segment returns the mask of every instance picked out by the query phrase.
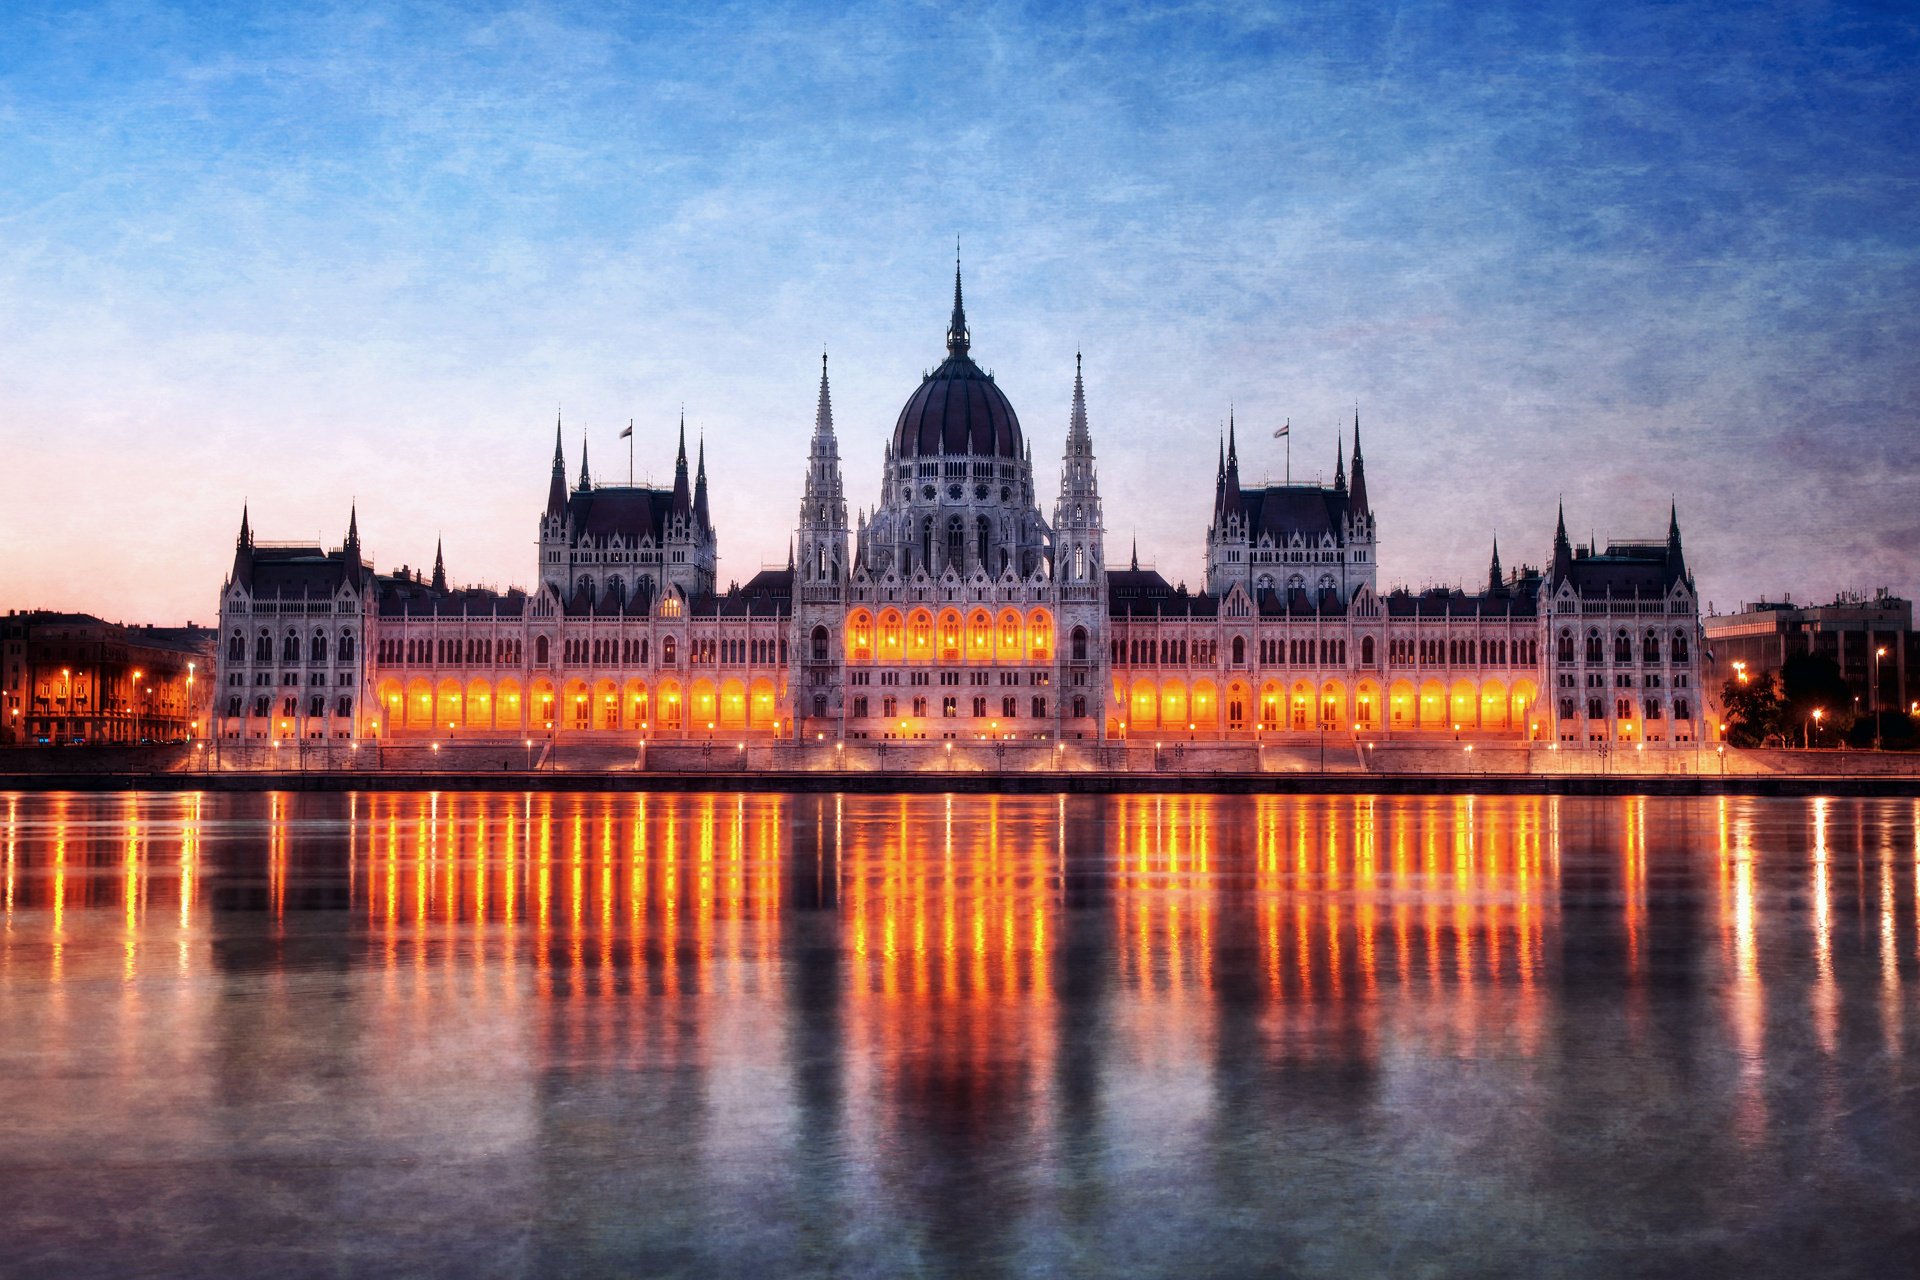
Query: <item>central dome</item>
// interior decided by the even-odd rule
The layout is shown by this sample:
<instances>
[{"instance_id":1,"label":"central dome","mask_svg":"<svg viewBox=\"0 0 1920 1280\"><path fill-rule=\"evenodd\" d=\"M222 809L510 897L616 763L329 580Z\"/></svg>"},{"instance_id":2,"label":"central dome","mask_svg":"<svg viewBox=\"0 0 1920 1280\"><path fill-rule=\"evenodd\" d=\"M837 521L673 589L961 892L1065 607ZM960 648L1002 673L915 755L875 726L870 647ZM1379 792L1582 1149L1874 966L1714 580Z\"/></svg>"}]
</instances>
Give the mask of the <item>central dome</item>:
<instances>
[{"instance_id":1,"label":"central dome","mask_svg":"<svg viewBox=\"0 0 1920 1280\"><path fill-rule=\"evenodd\" d=\"M896 458L942 455L968 455L1019 459L1024 451L1020 427L1011 404L992 379L972 361L968 353L970 341L963 308L959 270L956 265L954 308L947 336L949 357L925 379L902 408L894 431L893 448Z\"/></svg>"}]
</instances>

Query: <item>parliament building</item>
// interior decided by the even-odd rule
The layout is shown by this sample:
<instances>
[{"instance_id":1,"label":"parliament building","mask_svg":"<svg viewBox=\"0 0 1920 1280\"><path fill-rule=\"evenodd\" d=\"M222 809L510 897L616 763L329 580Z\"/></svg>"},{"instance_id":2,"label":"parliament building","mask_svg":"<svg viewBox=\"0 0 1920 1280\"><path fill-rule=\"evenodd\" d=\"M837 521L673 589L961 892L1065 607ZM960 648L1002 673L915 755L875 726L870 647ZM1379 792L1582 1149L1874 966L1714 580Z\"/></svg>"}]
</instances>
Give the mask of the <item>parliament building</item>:
<instances>
[{"instance_id":1,"label":"parliament building","mask_svg":"<svg viewBox=\"0 0 1920 1280\"><path fill-rule=\"evenodd\" d=\"M556 439L532 588L501 591L452 586L437 548L432 572L378 571L362 552L355 510L339 547L256 542L246 512L221 596L215 731L227 741L449 740L770 741L827 746L854 741L1281 742L1294 738L1481 740L1670 748L1703 740L1701 618L1674 511L1664 539L1575 547L1561 518L1544 563L1503 570L1497 549L1478 589L1380 590L1378 516L1371 503L1358 419L1330 482L1243 485L1233 426L1220 446L1201 591L1110 558L1085 388L1077 356L1057 489L1043 511L1028 439L1005 391L974 361L957 270L944 359L908 395L884 452L873 505L850 518L824 357L789 565L721 590L703 447L690 471L683 421L672 488L595 482L584 444L575 478Z\"/></svg>"}]
</instances>

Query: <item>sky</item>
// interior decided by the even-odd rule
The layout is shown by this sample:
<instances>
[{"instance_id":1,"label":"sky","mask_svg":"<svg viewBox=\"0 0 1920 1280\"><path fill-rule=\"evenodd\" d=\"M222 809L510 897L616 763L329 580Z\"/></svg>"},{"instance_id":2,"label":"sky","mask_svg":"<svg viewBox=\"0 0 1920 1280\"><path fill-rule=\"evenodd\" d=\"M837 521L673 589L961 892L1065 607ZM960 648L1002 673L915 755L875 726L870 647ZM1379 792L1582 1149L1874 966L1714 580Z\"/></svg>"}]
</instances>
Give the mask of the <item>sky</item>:
<instances>
[{"instance_id":1,"label":"sky","mask_svg":"<svg viewBox=\"0 0 1920 1280\"><path fill-rule=\"evenodd\" d=\"M973 352L1016 405L1050 512L1078 352L1082 353L1110 547L1198 587L1221 423L1236 415L1244 479L1282 478L1287 456L1272 430L1290 420L1293 478L1330 477L1339 436L1360 413L1384 586L1482 582L1494 537L1508 566L1547 558L1559 501L1575 539L1662 536L1674 502L1702 595L1724 613L1745 600L1920 587L1920 10L1802 3L883 5L40 4L9 0L0 24L0 607L82 609L129 621L211 621L244 501L261 540L341 539L351 503L379 568L430 564L438 538L456 582L530 584L558 413L575 471L584 434L599 478L625 478L622 427L635 423L635 475L670 483L678 415L705 444L724 583L786 560L825 349L850 503L875 504L883 444L922 372L942 359L956 238L964 258Z\"/></svg>"}]
</instances>

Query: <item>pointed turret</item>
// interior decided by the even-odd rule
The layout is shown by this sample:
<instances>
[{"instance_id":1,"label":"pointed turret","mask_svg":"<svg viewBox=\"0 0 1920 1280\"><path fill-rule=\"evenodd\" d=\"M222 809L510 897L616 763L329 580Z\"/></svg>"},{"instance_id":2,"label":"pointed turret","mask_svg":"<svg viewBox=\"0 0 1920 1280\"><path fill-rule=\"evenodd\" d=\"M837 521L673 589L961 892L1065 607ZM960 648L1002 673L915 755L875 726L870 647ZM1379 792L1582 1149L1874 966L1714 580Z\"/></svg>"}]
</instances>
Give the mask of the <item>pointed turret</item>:
<instances>
[{"instance_id":1,"label":"pointed turret","mask_svg":"<svg viewBox=\"0 0 1920 1280\"><path fill-rule=\"evenodd\" d=\"M962 358L967 356L970 344L970 338L964 310L959 253L956 247L956 265L953 309L947 334L947 346L950 358Z\"/></svg>"},{"instance_id":2,"label":"pointed turret","mask_svg":"<svg viewBox=\"0 0 1920 1280\"><path fill-rule=\"evenodd\" d=\"M551 517L562 517L567 509L567 485L562 436L561 420L557 412L556 421L556 435L548 502L546 514Z\"/></svg>"},{"instance_id":3,"label":"pointed turret","mask_svg":"<svg viewBox=\"0 0 1920 1280\"><path fill-rule=\"evenodd\" d=\"M1667 573L1669 583L1687 578L1687 574L1680 532L1677 520L1677 500L1670 503L1670 519L1667 543Z\"/></svg>"},{"instance_id":4,"label":"pointed turret","mask_svg":"<svg viewBox=\"0 0 1920 1280\"><path fill-rule=\"evenodd\" d=\"M693 514L697 527L703 531L711 531L709 512L707 482L704 459L704 435L702 431L698 446L698 462L693 501Z\"/></svg>"},{"instance_id":5,"label":"pointed turret","mask_svg":"<svg viewBox=\"0 0 1920 1280\"><path fill-rule=\"evenodd\" d=\"M1503 590L1503 573L1498 550L1497 535L1493 541L1488 583L1488 592L1496 594Z\"/></svg>"},{"instance_id":6,"label":"pointed turret","mask_svg":"<svg viewBox=\"0 0 1920 1280\"><path fill-rule=\"evenodd\" d=\"M582 492L590 491L592 483L590 477L590 466L588 452L588 441L586 433L583 427L582 466L578 488Z\"/></svg>"},{"instance_id":7,"label":"pointed turret","mask_svg":"<svg viewBox=\"0 0 1920 1280\"><path fill-rule=\"evenodd\" d=\"M360 584L362 561L360 542L357 526L357 502L350 506L349 524L343 545L342 564L343 579L347 585L357 589Z\"/></svg>"},{"instance_id":8,"label":"pointed turret","mask_svg":"<svg viewBox=\"0 0 1920 1280\"><path fill-rule=\"evenodd\" d=\"M673 515L690 517L692 513L692 501L685 444L684 407L680 414L678 445L671 510Z\"/></svg>"},{"instance_id":9,"label":"pointed turret","mask_svg":"<svg viewBox=\"0 0 1920 1280\"><path fill-rule=\"evenodd\" d=\"M1130 560L1130 569L1134 571L1138 571L1140 566L1139 564L1137 546L1137 535L1135 535L1132 541Z\"/></svg>"},{"instance_id":10,"label":"pointed turret","mask_svg":"<svg viewBox=\"0 0 1920 1280\"><path fill-rule=\"evenodd\" d=\"M436 592L444 592L448 589L443 557L441 540L437 538L435 560L430 587Z\"/></svg>"},{"instance_id":11,"label":"pointed turret","mask_svg":"<svg viewBox=\"0 0 1920 1280\"><path fill-rule=\"evenodd\" d=\"M1218 505L1220 518L1237 515L1241 512L1241 489L1238 469L1236 425L1231 405L1227 427L1226 451Z\"/></svg>"},{"instance_id":12,"label":"pointed turret","mask_svg":"<svg viewBox=\"0 0 1920 1280\"><path fill-rule=\"evenodd\" d=\"M1573 559L1571 547L1564 520L1564 503L1561 502L1559 509L1553 547L1553 556L1552 579L1557 582L1570 577Z\"/></svg>"},{"instance_id":13,"label":"pointed turret","mask_svg":"<svg viewBox=\"0 0 1920 1280\"><path fill-rule=\"evenodd\" d=\"M243 501L243 512L236 543L235 555L231 575L232 580L249 588L252 584L254 544L250 526L248 505Z\"/></svg>"},{"instance_id":14,"label":"pointed turret","mask_svg":"<svg viewBox=\"0 0 1920 1280\"><path fill-rule=\"evenodd\" d=\"M1336 469L1334 487L1336 492L1346 492L1347 484L1344 463L1344 441L1337 436L1336 457Z\"/></svg>"},{"instance_id":15,"label":"pointed turret","mask_svg":"<svg viewBox=\"0 0 1920 1280\"><path fill-rule=\"evenodd\" d=\"M1364 466L1361 448L1359 416L1356 409L1355 426L1355 441L1352 452L1352 471L1350 491L1349 511L1356 516L1370 514L1364 474Z\"/></svg>"}]
</instances>

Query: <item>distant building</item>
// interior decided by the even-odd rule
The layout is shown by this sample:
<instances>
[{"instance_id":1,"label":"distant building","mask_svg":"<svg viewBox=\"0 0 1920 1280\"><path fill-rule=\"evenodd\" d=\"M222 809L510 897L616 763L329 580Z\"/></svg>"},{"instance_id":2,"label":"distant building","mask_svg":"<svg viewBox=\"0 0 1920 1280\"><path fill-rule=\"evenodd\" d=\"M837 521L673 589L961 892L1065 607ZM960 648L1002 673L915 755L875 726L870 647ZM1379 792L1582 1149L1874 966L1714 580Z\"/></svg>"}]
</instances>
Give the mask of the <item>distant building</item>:
<instances>
[{"instance_id":1,"label":"distant building","mask_svg":"<svg viewBox=\"0 0 1920 1280\"><path fill-rule=\"evenodd\" d=\"M214 631L203 627L166 628L117 624L87 614L12 610L0 622L0 721L0 744L132 744L194 738L208 733L210 696L214 680Z\"/></svg>"},{"instance_id":2,"label":"distant building","mask_svg":"<svg viewBox=\"0 0 1920 1280\"><path fill-rule=\"evenodd\" d=\"M221 603L218 732L227 739L562 735L799 740L1284 740L1290 735L1481 737L1587 745L1682 746L1702 739L1700 615L1673 510L1664 540L1575 548L1560 521L1547 567L1502 572L1497 546L1480 589L1378 590L1379 524L1370 500L1357 416L1350 459L1342 442L1332 484L1243 485L1234 424L1221 442L1203 590L1191 592L1149 569L1110 567L1084 379L1077 359L1052 519L1042 512L1030 445L1008 396L974 360L957 270L944 359L908 395L885 448L876 503L849 516L824 357L797 524L786 564L721 591L703 453L690 475L683 422L671 489L594 482L584 447L578 481L570 484L557 430L532 591L452 588L437 550L432 575L374 572L351 513L343 546L256 544L245 513Z\"/></svg>"},{"instance_id":3,"label":"distant building","mask_svg":"<svg viewBox=\"0 0 1920 1280\"><path fill-rule=\"evenodd\" d=\"M1920 699L1920 639L1913 628L1912 603L1882 590L1870 598L1841 595L1829 604L1796 606L1789 600L1748 602L1737 613L1707 617L1704 626L1719 669L1730 673L1741 663L1749 674L1779 671L1791 656L1814 653L1832 659L1859 700L1858 711L1864 715L1873 710L1912 710Z\"/></svg>"}]
</instances>

